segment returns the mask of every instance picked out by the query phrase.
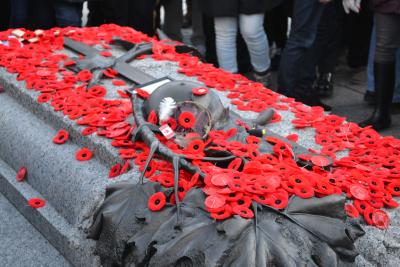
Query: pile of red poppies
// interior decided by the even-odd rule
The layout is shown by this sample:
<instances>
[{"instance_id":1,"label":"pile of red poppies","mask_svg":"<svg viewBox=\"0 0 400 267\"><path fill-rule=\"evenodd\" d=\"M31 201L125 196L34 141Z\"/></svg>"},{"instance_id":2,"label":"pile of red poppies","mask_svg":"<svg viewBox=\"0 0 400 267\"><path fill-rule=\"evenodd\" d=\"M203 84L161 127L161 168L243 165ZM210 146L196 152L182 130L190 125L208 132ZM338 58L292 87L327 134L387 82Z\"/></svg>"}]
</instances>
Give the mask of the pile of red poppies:
<instances>
[{"instance_id":1,"label":"pile of red poppies","mask_svg":"<svg viewBox=\"0 0 400 267\"><path fill-rule=\"evenodd\" d=\"M97 86L85 90L92 75L87 69L76 74L66 68L75 63L63 52L63 36L92 45L100 45L103 49L102 56L107 57L112 55L109 44L115 36L134 43L154 42L152 59L178 62L180 73L195 77L208 87L227 92L227 96L239 110L259 112L267 108L278 110L290 110L297 117L292 121L294 128L316 128L315 142L321 146L321 150L315 152L335 158L334 167L329 171L325 170L322 158L305 159L313 161L315 168L307 170L296 165L289 145L275 140L267 139L274 144L274 154L260 154L258 150L259 138L251 137L244 143L229 141L229 137L235 134L235 129L226 132L212 131L206 140L196 140L184 149L162 136L158 136L162 142L175 152L187 155L207 175L203 182L198 176L181 171L178 194L181 199L191 187L201 187L207 196L205 206L213 218L221 220L237 214L245 218L254 217L251 205L253 201L279 209L284 209L290 196L294 194L303 198L316 197L345 193L354 202L345 206L348 216L357 217L362 215L367 223L382 228L388 227L389 218L382 208L394 208L399 205L393 197L400 195L400 141L392 137L382 137L371 129L361 127L335 115L325 115L321 107L308 107L289 98L284 97L240 75L228 73L189 55L176 53L173 45L162 41L158 41L132 29L113 25L106 25L96 28L56 28L48 31L28 32L20 38L12 37L12 30L0 33L0 41L7 41L9 45L0 45L0 65L16 75L17 80L26 82L26 89L38 91L37 102L51 105L55 111L61 113L78 124L87 126L82 132L84 136L95 134L110 139L112 145L118 149L121 159L125 160L124 164L116 163L110 171L110 179L128 171L132 160L143 170L150 149L141 142L134 142L130 140L134 126L126 121L132 113L131 103L123 90L118 90L119 99L106 98L108 88ZM241 159L234 160L227 169L219 168L210 163L201 161L202 151L208 145L215 149L228 150L237 156L249 160L240 172ZM173 187L173 165L157 156L146 170L145 177L166 187ZM174 194L167 196L160 194L153 196L149 201L149 209L160 210L167 201L174 203ZM178 126L189 127L193 120L190 114L185 114L177 121L172 119L165 122L172 128ZM126 83L118 79L118 73L111 69L105 69L104 74L107 79L112 79L112 84L123 87ZM92 158L91 150L80 150L75 157L83 160ZM69 136L61 131L54 139L55 144L66 142ZM345 150L350 151L347 157L336 159L336 153ZM272 122L279 122L281 118L277 111ZM148 120L156 124L157 117L154 113ZM148 97L147 93L139 90L139 96ZM290 135L291 140L297 140L297 135ZM208 93L200 88L197 93ZM238 121L239 126L248 127Z\"/></svg>"}]
</instances>

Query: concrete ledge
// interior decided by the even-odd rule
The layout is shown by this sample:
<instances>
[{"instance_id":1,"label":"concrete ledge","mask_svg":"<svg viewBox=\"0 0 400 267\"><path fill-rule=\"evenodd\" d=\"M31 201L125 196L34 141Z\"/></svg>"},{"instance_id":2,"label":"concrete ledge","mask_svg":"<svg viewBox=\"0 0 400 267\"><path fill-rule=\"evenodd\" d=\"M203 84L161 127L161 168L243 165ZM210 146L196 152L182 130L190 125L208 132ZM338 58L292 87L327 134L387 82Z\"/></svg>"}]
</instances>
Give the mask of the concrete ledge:
<instances>
[{"instance_id":1,"label":"concrete ledge","mask_svg":"<svg viewBox=\"0 0 400 267\"><path fill-rule=\"evenodd\" d=\"M27 183L19 183L15 181L16 172L4 162L0 160L0 192L6 196L10 201L27 219L34 227L40 231L53 246L66 258L75 266L100 266L99 259L94 254L95 242L87 239L83 234L78 231L73 227L54 209L50 203L46 203L45 207L38 209L31 208L27 203L30 198L43 197Z\"/></svg>"}]
</instances>

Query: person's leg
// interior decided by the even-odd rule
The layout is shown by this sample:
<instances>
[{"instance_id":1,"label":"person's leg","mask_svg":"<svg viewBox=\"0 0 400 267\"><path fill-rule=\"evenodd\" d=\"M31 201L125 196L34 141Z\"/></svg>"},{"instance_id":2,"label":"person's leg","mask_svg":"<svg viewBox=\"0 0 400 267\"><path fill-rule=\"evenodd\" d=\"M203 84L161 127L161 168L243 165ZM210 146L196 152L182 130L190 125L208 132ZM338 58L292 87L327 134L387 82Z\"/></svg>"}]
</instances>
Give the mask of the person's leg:
<instances>
[{"instance_id":1,"label":"person's leg","mask_svg":"<svg viewBox=\"0 0 400 267\"><path fill-rule=\"evenodd\" d=\"M299 68L302 64L302 60L306 52L313 44L315 40L317 32L317 29L324 6L315 0L295 0L294 3L292 21L291 32L285 47L281 58L281 62L278 75L279 91L281 93L293 97L297 79L297 75Z\"/></svg>"},{"instance_id":2,"label":"person's leg","mask_svg":"<svg viewBox=\"0 0 400 267\"><path fill-rule=\"evenodd\" d=\"M261 73L265 72L269 69L270 65L269 48L267 36L264 30L263 23L264 25L264 14L259 14L247 15L241 14L239 17L240 30L243 37L247 45L250 55L251 63L255 72Z\"/></svg>"},{"instance_id":3,"label":"person's leg","mask_svg":"<svg viewBox=\"0 0 400 267\"><path fill-rule=\"evenodd\" d=\"M10 25L10 28L28 28L28 0L12 0L11 3Z\"/></svg>"},{"instance_id":4,"label":"person's leg","mask_svg":"<svg viewBox=\"0 0 400 267\"><path fill-rule=\"evenodd\" d=\"M49 29L56 26L55 21L55 15L53 7L53 0L29 0L29 17L30 25L32 29Z\"/></svg>"},{"instance_id":5,"label":"person's leg","mask_svg":"<svg viewBox=\"0 0 400 267\"><path fill-rule=\"evenodd\" d=\"M376 41L376 26L374 25L372 29L371 38L370 43L368 60L367 71L367 91L372 92L374 92L375 91L374 86L374 67L373 69L375 55Z\"/></svg>"},{"instance_id":6,"label":"person's leg","mask_svg":"<svg viewBox=\"0 0 400 267\"><path fill-rule=\"evenodd\" d=\"M89 9L88 20L87 25L88 27L99 26L104 23L104 16L102 8L103 1L88 1L88 11Z\"/></svg>"},{"instance_id":7,"label":"person's leg","mask_svg":"<svg viewBox=\"0 0 400 267\"><path fill-rule=\"evenodd\" d=\"M374 68L375 88L377 101L376 108L372 116L367 120L359 124L362 126L372 125L374 129L381 130L390 127L391 123L391 119L390 108L393 97L395 84L395 69L396 51L400 46L400 37L398 33L400 32L400 15L382 14L377 13L375 16L376 28L376 50L374 64Z\"/></svg>"},{"instance_id":8,"label":"person's leg","mask_svg":"<svg viewBox=\"0 0 400 267\"><path fill-rule=\"evenodd\" d=\"M10 11L11 13L10 4L10 0L5 0L5 1L1 9L0 10L0 31L3 31L9 29L10 17Z\"/></svg>"},{"instance_id":9,"label":"person's leg","mask_svg":"<svg viewBox=\"0 0 400 267\"><path fill-rule=\"evenodd\" d=\"M53 3L54 11L56 19L56 23L58 27L65 27L70 26L81 27L82 21L82 15L83 3L74 3L66 2L59 0L53 0Z\"/></svg>"},{"instance_id":10,"label":"person's leg","mask_svg":"<svg viewBox=\"0 0 400 267\"><path fill-rule=\"evenodd\" d=\"M399 104L400 102L400 49L397 49L396 58L396 66L395 83L395 88L393 100L393 103Z\"/></svg>"},{"instance_id":11,"label":"person's leg","mask_svg":"<svg viewBox=\"0 0 400 267\"><path fill-rule=\"evenodd\" d=\"M123 0L128 2L129 8L128 7L129 12L128 16L129 26L133 27L134 29L142 32L150 36L153 36L155 31L154 11L156 3L156 0L145 0L147 1L139 0Z\"/></svg>"},{"instance_id":12,"label":"person's leg","mask_svg":"<svg viewBox=\"0 0 400 267\"><path fill-rule=\"evenodd\" d=\"M202 14L200 8L200 0L191 0L191 17L193 33L191 38L191 42L198 48L200 47L198 46L204 46L205 39L203 25L202 18Z\"/></svg>"},{"instance_id":13,"label":"person's leg","mask_svg":"<svg viewBox=\"0 0 400 267\"><path fill-rule=\"evenodd\" d=\"M162 1L165 12L165 16L164 21L163 30L170 38L174 40L180 41L182 40L182 36L181 29L182 29L183 17L182 0L166 0Z\"/></svg>"},{"instance_id":14,"label":"person's leg","mask_svg":"<svg viewBox=\"0 0 400 267\"><path fill-rule=\"evenodd\" d=\"M238 73L236 42L238 26L237 25L237 18L231 17L215 17L214 20L214 24L216 39L216 47L219 67L227 71L234 73Z\"/></svg>"}]
</instances>

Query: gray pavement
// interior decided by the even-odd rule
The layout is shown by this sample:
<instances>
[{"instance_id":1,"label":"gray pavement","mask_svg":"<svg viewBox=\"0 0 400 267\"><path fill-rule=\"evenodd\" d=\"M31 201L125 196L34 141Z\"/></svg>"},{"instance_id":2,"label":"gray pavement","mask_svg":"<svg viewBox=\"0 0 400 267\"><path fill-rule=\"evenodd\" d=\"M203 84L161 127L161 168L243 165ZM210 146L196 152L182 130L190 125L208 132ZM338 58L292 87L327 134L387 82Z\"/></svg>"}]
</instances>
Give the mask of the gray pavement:
<instances>
[{"instance_id":1,"label":"gray pavement","mask_svg":"<svg viewBox=\"0 0 400 267\"><path fill-rule=\"evenodd\" d=\"M71 266L58 251L54 249L42 235L26 220L4 196L0 194L0 266L5 267L43 267L48 266L67 267Z\"/></svg>"}]
</instances>

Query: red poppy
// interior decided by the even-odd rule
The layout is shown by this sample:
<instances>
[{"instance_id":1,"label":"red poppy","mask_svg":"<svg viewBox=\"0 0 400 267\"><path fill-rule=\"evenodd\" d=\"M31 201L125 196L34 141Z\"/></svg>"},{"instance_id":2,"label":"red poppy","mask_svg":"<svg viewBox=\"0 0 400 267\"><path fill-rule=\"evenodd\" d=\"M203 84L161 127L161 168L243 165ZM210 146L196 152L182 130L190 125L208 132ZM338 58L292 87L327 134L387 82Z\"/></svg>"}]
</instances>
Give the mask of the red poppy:
<instances>
[{"instance_id":1,"label":"red poppy","mask_svg":"<svg viewBox=\"0 0 400 267\"><path fill-rule=\"evenodd\" d=\"M199 88L194 88L192 89L192 93L197 96L202 96L207 94L209 90L207 89L209 88L203 87L197 87Z\"/></svg>"},{"instance_id":2,"label":"red poppy","mask_svg":"<svg viewBox=\"0 0 400 267\"><path fill-rule=\"evenodd\" d=\"M193 128L196 123L196 119L194 115L190 112L182 112L179 116L178 121L181 126L187 129Z\"/></svg>"},{"instance_id":3,"label":"red poppy","mask_svg":"<svg viewBox=\"0 0 400 267\"><path fill-rule=\"evenodd\" d=\"M37 100L40 103L45 103L49 101L50 99L51 101L52 95L47 93L44 93L40 95L39 96Z\"/></svg>"},{"instance_id":4,"label":"red poppy","mask_svg":"<svg viewBox=\"0 0 400 267\"><path fill-rule=\"evenodd\" d=\"M313 188L309 185L305 184L298 184L300 185L295 185L293 193L302 198L310 198L314 196L314 192Z\"/></svg>"},{"instance_id":5,"label":"red poppy","mask_svg":"<svg viewBox=\"0 0 400 267\"><path fill-rule=\"evenodd\" d=\"M331 163L331 162L326 156L322 156L316 155L317 156L312 156L310 159L311 163L315 165L315 166L322 167L326 167L330 165Z\"/></svg>"},{"instance_id":6,"label":"red poppy","mask_svg":"<svg viewBox=\"0 0 400 267\"><path fill-rule=\"evenodd\" d=\"M99 55L102 55L104 57L111 57L112 55L113 54L109 51L103 51L99 53L101 54Z\"/></svg>"},{"instance_id":7,"label":"red poppy","mask_svg":"<svg viewBox=\"0 0 400 267\"><path fill-rule=\"evenodd\" d=\"M187 146L185 150L187 153L192 154L202 154L204 150L205 146L204 142L202 140L198 139L191 141Z\"/></svg>"},{"instance_id":8,"label":"red poppy","mask_svg":"<svg viewBox=\"0 0 400 267\"><path fill-rule=\"evenodd\" d=\"M117 177L120 173L121 169L121 165L118 163L113 166L112 167L110 170L109 174L109 178L113 178Z\"/></svg>"},{"instance_id":9,"label":"red poppy","mask_svg":"<svg viewBox=\"0 0 400 267\"><path fill-rule=\"evenodd\" d=\"M91 159L93 155L91 151L90 150L86 148L83 148L77 152L76 155L76 159L79 161L87 161Z\"/></svg>"},{"instance_id":10,"label":"red poppy","mask_svg":"<svg viewBox=\"0 0 400 267\"><path fill-rule=\"evenodd\" d=\"M151 110L148 116L147 121L149 123L153 124L157 124L158 122L158 117L155 110Z\"/></svg>"},{"instance_id":11,"label":"red poppy","mask_svg":"<svg viewBox=\"0 0 400 267\"><path fill-rule=\"evenodd\" d=\"M86 82L91 80L93 77L92 73L88 70L84 70L80 71L77 75L78 80L82 82Z\"/></svg>"},{"instance_id":12,"label":"red poppy","mask_svg":"<svg viewBox=\"0 0 400 267\"><path fill-rule=\"evenodd\" d=\"M232 215L232 207L231 209L230 205L225 205L223 210L214 213L210 213L210 217L217 220L224 220L230 218Z\"/></svg>"},{"instance_id":13,"label":"red poppy","mask_svg":"<svg viewBox=\"0 0 400 267\"><path fill-rule=\"evenodd\" d=\"M351 204L347 204L349 203L345 204L345 211L348 216L354 218L358 218L360 214L359 215L359 211Z\"/></svg>"},{"instance_id":14,"label":"red poppy","mask_svg":"<svg viewBox=\"0 0 400 267\"><path fill-rule=\"evenodd\" d=\"M61 129L53 139L53 142L57 144L63 144L68 140L69 136L68 132L67 131L62 129L62 131Z\"/></svg>"},{"instance_id":15,"label":"red poppy","mask_svg":"<svg viewBox=\"0 0 400 267\"><path fill-rule=\"evenodd\" d=\"M228 169L237 170L241 167L243 160L240 158L234 158L236 159L232 160L228 166Z\"/></svg>"},{"instance_id":16,"label":"red poppy","mask_svg":"<svg viewBox=\"0 0 400 267\"><path fill-rule=\"evenodd\" d=\"M212 211L223 209L226 203L226 199L223 197L219 195L210 195L212 196L208 196L205 200L205 203L204 203L207 210Z\"/></svg>"},{"instance_id":17,"label":"red poppy","mask_svg":"<svg viewBox=\"0 0 400 267\"><path fill-rule=\"evenodd\" d=\"M355 184L351 184L349 188L351 195L355 198L361 200L368 200L371 198L370 195L369 191L364 187L361 185Z\"/></svg>"},{"instance_id":18,"label":"red poppy","mask_svg":"<svg viewBox=\"0 0 400 267\"><path fill-rule=\"evenodd\" d=\"M287 206L288 202L288 198L287 194L279 193L271 193L270 196L272 200L270 204L269 205L274 208L279 209L283 209Z\"/></svg>"},{"instance_id":19,"label":"red poppy","mask_svg":"<svg viewBox=\"0 0 400 267\"><path fill-rule=\"evenodd\" d=\"M129 170L130 166L130 160L126 160L124 164L121 169L119 174L121 175L125 173Z\"/></svg>"},{"instance_id":20,"label":"red poppy","mask_svg":"<svg viewBox=\"0 0 400 267\"><path fill-rule=\"evenodd\" d=\"M164 208L164 207L166 203L166 197L164 193L162 192L157 192L150 197L148 203L148 208L152 211L159 211Z\"/></svg>"},{"instance_id":21,"label":"red poppy","mask_svg":"<svg viewBox=\"0 0 400 267\"><path fill-rule=\"evenodd\" d=\"M21 167L18 171L16 176L16 180L19 182L25 181L23 180L26 178L27 172L27 168L25 167Z\"/></svg>"},{"instance_id":22,"label":"red poppy","mask_svg":"<svg viewBox=\"0 0 400 267\"><path fill-rule=\"evenodd\" d=\"M118 86L126 86L126 82L122 80L113 80L112 83L113 85Z\"/></svg>"},{"instance_id":23,"label":"red poppy","mask_svg":"<svg viewBox=\"0 0 400 267\"><path fill-rule=\"evenodd\" d=\"M150 97L150 94L142 89L140 88L136 88L135 90L138 96L144 99L146 99Z\"/></svg>"},{"instance_id":24,"label":"red poppy","mask_svg":"<svg viewBox=\"0 0 400 267\"><path fill-rule=\"evenodd\" d=\"M107 93L107 91L105 87L98 85L91 87L88 91L88 93L96 97L102 97L106 95Z\"/></svg>"},{"instance_id":25,"label":"red poppy","mask_svg":"<svg viewBox=\"0 0 400 267\"><path fill-rule=\"evenodd\" d=\"M83 128L82 134L83 136L87 136L92 134L96 132L97 131L97 127L88 127L84 129Z\"/></svg>"},{"instance_id":26,"label":"red poppy","mask_svg":"<svg viewBox=\"0 0 400 267\"><path fill-rule=\"evenodd\" d=\"M29 200L28 201L29 206L31 206L31 207L36 209L44 207L46 203L45 201L39 198L33 198Z\"/></svg>"},{"instance_id":27,"label":"red poppy","mask_svg":"<svg viewBox=\"0 0 400 267\"><path fill-rule=\"evenodd\" d=\"M389 221L390 221L389 217L385 211L381 210L375 210L372 214L372 221L375 226L380 229L387 229L389 226Z\"/></svg>"},{"instance_id":28,"label":"red poppy","mask_svg":"<svg viewBox=\"0 0 400 267\"><path fill-rule=\"evenodd\" d=\"M400 181L396 181L394 182L393 182L387 185L386 188L393 196L400 196Z\"/></svg>"},{"instance_id":29,"label":"red poppy","mask_svg":"<svg viewBox=\"0 0 400 267\"><path fill-rule=\"evenodd\" d=\"M236 206L232 208L233 213L234 213L242 217L243 218L250 219L254 217L254 215L253 211L249 208L241 206Z\"/></svg>"}]
</instances>

